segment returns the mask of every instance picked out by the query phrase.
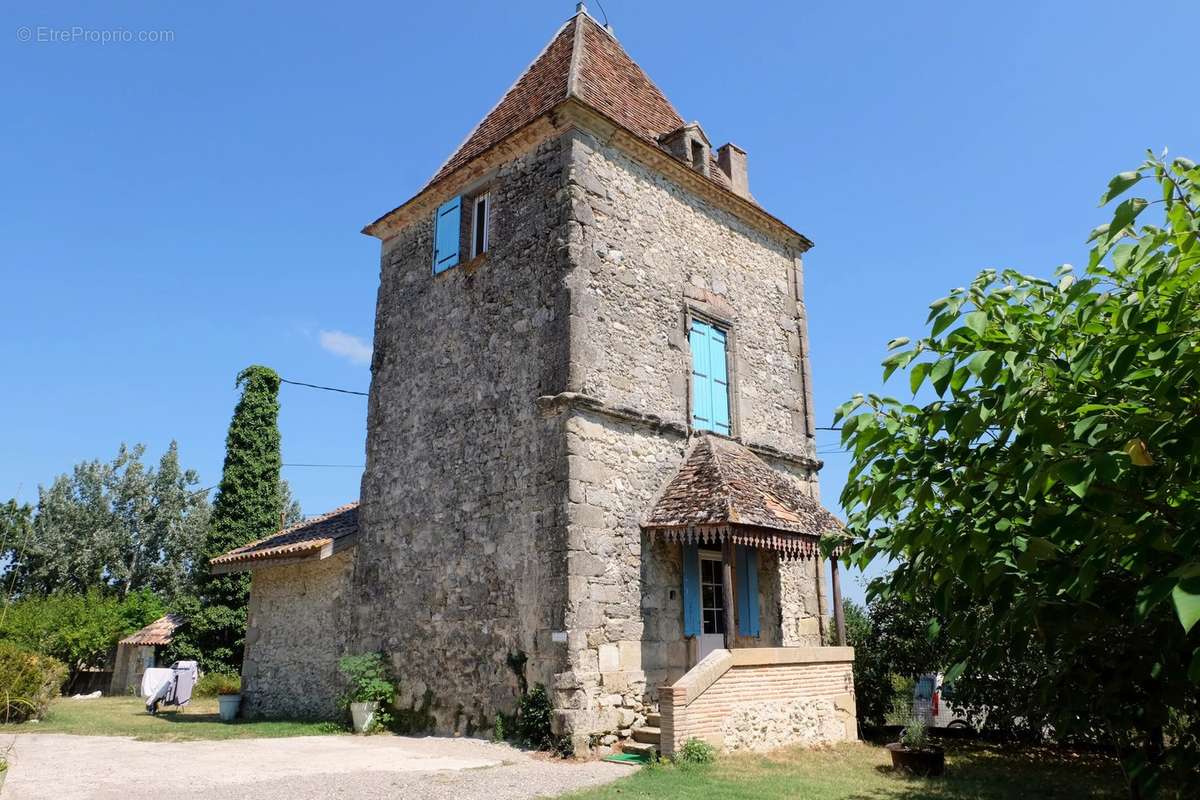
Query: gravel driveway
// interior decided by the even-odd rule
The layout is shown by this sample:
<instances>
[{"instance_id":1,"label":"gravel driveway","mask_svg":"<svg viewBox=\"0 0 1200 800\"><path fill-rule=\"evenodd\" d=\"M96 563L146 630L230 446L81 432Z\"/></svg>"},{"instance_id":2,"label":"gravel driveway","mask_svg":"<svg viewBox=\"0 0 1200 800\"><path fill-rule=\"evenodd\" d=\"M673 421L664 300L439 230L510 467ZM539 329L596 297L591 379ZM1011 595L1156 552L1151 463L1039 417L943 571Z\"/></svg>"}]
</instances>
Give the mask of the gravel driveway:
<instances>
[{"instance_id":1,"label":"gravel driveway","mask_svg":"<svg viewBox=\"0 0 1200 800\"><path fill-rule=\"evenodd\" d=\"M601 762L579 763L554 759L479 740L438 738L324 736L224 741L144 742L120 737L18 734L8 777L0 793L1 800L145 800L162 798L189 800L225 798L305 800L312 798L381 798L479 800L512 800L542 797L611 781L631 773L631 767Z\"/></svg>"}]
</instances>

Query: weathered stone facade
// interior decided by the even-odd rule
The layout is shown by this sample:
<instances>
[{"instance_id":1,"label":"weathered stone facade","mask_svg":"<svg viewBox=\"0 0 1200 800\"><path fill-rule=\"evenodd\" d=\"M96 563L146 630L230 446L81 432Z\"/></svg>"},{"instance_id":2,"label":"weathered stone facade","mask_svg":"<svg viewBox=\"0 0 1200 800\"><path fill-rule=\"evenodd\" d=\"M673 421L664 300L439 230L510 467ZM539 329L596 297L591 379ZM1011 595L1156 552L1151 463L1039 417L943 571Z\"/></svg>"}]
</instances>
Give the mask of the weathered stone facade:
<instances>
[{"instance_id":1,"label":"weathered stone facade","mask_svg":"<svg viewBox=\"0 0 1200 800\"><path fill-rule=\"evenodd\" d=\"M561 732L582 745L639 722L656 700L658 687L683 675L697 657L682 633L680 547L650 542L639 528L640 517L679 463L688 443L690 362L685 330L688 313L720 318L734 332L736 435L815 484L803 386L795 292L798 254L697 198L584 131L573 129L545 141L460 190L465 197L486 190L492 198L491 248L485 256L436 276L431 274L432 218L416 222L384 242L375 341L366 471L361 494L361 536L346 624L350 649L391 652L401 684L400 708L418 724L440 731L470 732L486 726L495 713L511 713L523 683L552 689ZM782 562L764 553L759 590L764 629L754 645L816 644L819 636L816 564Z\"/></svg>"},{"instance_id":2,"label":"weathered stone facade","mask_svg":"<svg viewBox=\"0 0 1200 800\"><path fill-rule=\"evenodd\" d=\"M744 152L722 147L724 163L738 162L737 176L725 175L708 156L678 161L643 131L642 139L590 110L570 87L561 103L452 168L406 204L367 228L382 241L364 478L354 554L334 570L312 564L261 570L255 577L252 625L292 594L285 581L325 581L336 599L311 614L330 626L298 622L270 635L258 629L246 645L251 712L288 709L286 697L256 688L298 657L314 661L314 679L278 691L306 690L317 680L336 687L336 658L344 652L386 651L400 683L396 715L413 730L473 734L513 711L522 690L543 683L554 701L554 728L579 750L629 735L656 708L661 688L679 681L700 660L697 638L684 636L682 545L650 538L640 521L677 469L692 440L690 320L701 319L727 330L731 435L809 499L818 496L800 256L808 242L749 200ZM821 645L826 603L817 561L784 559L763 549L758 564L759 635L731 637L733 647L792 647ZM484 191L490 198L490 244L486 253L434 275L435 211L456 196L466 209ZM597 75L633 72L615 59L608 33L594 27L563 32L543 57L567 70L566 86L575 88L592 57ZM821 707L740 709L781 729L824 725ZM637 119L678 120L665 100L640 86L658 112ZM327 708L333 694L312 691L311 708ZM577 52L586 35L597 41L590 57ZM485 120L470 143L500 124Z\"/></svg>"},{"instance_id":3,"label":"weathered stone facade","mask_svg":"<svg viewBox=\"0 0 1200 800\"><path fill-rule=\"evenodd\" d=\"M340 623L340 616L348 588L354 556L354 550L348 550L324 560L268 567L253 572L248 615L243 680L242 715L248 717L334 718L339 714L338 697L343 685L338 675L337 661L342 653L343 632Z\"/></svg>"},{"instance_id":4,"label":"weathered stone facade","mask_svg":"<svg viewBox=\"0 0 1200 800\"><path fill-rule=\"evenodd\" d=\"M780 455L781 468L807 482L814 497L817 489L803 378L796 290L799 254L757 232L585 132L575 131L563 138L570 156L567 177L571 298L569 391L592 399L587 405L564 403L558 414L565 419L568 460L567 542L569 667L555 679L562 727L582 745L585 735L627 728L628 710L640 718L657 700L657 688L678 679L695 663L697 655L683 636L680 546L649 542L638 522L679 464L687 445L691 364L686 332L690 314L718 320L729 327L735 436ZM819 565L811 561L782 562L765 552L760 567L761 636L744 646L814 645L820 643Z\"/></svg>"},{"instance_id":5,"label":"weathered stone facade","mask_svg":"<svg viewBox=\"0 0 1200 800\"><path fill-rule=\"evenodd\" d=\"M557 233L563 224L564 149L555 138L505 164L462 193L490 192L492 208L492 244L485 256L435 276L431 274L433 218L416 223L384 243L376 323L366 467L361 496L361 532L350 627L355 648L391 652L401 684L401 706L418 723L443 731L468 732L489 726L496 712L512 712L523 680L547 685L565 658L567 643L554 640L553 631L564 631L566 454L560 421L541 417L534 400L562 388L566 363L566 296L562 281L564 258Z\"/></svg>"}]
</instances>

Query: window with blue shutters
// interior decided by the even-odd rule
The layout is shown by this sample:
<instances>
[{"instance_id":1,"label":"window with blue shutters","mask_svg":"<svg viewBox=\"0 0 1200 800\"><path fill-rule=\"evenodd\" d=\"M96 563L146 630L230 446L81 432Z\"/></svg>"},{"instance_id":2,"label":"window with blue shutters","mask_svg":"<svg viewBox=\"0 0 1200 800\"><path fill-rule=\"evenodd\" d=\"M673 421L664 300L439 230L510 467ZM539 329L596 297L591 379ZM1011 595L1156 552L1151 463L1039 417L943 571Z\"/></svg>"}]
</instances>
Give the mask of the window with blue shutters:
<instances>
[{"instance_id":1,"label":"window with blue shutters","mask_svg":"<svg viewBox=\"0 0 1200 800\"><path fill-rule=\"evenodd\" d=\"M758 636L760 632L758 597L758 565L757 552L755 548L738 545L735 551L735 557L737 574L736 587L738 614L738 628L741 636Z\"/></svg>"},{"instance_id":2,"label":"window with blue shutters","mask_svg":"<svg viewBox=\"0 0 1200 800\"><path fill-rule=\"evenodd\" d=\"M438 208L435 218L435 244L433 262L433 273L438 274L459 264L462 224L461 218L462 202L461 195L448 201Z\"/></svg>"},{"instance_id":3,"label":"window with blue shutters","mask_svg":"<svg viewBox=\"0 0 1200 800\"><path fill-rule=\"evenodd\" d=\"M683 565L683 586L682 597L684 612L684 636L698 636L701 632L701 608L699 567L700 563L698 547L694 545L684 544L682 548Z\"/></svg>"},{"instance_id":4,"label":"window with blue shutters","mask_svg":"<svg viewBox=\"0 0 1200 800\"><path fill-rule=\"evenodd\" d=\"M689 340L692 357L692 426L697 430L709 430L728 435L731 431L729 393L729 380L727 358L727 332L716 326L694 318L690 325Z\"/></svg>"}]
</instances>

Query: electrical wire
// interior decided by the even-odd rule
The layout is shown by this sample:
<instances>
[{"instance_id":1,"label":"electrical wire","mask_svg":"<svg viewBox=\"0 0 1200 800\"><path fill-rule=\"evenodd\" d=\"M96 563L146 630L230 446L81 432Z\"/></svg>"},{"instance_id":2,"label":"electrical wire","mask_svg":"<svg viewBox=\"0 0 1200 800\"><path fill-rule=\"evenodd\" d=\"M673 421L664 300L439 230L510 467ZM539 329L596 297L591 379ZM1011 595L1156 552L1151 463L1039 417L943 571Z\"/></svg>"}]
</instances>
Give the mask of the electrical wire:
<instances>
[{"instance_id":1,"label":"electrical wire","mask_svg":"<svg viewBox=\"0 0 1200 800\"><path fill-rule=\"evenodd\" d=\"M281 383L340 393L361 396L369 396L367 392L358 391L325 386L280 378Z\"/></svg>"}]
</instances>

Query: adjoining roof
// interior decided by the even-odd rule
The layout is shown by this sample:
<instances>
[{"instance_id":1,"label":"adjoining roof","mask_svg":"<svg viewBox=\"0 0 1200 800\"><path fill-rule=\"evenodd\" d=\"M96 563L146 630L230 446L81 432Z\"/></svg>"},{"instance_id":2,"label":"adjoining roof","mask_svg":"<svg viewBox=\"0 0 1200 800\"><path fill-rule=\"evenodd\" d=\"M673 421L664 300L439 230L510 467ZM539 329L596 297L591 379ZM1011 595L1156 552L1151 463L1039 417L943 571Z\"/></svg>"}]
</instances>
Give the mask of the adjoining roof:
<instances>
[{"instance_id":1,"label":"adjoining roof","mask_svg":"<svg viewBox=\"0 0 1200 800\"><path fill-rule=\"evenodd\" d=\"M437 181L572 96L576 97L642 138L657 143L657 137L681 127L685 122L662 93L612 36L585 12L581 11L566 22L543 50L434 176L429 183Z\"/></svg>"},{"instance_id":2,"label":"adjoining roof","mask_svg":"<svg viewBox=\"0 0 1200 800\"><path fill-rule=\"evenodd\" d=\"M172 641L173 635L185 622L185 618L177 614L168 614L151 623L140 630L120 640L118 644L145 646L169 645Z\"/></svg>"},{"instance_id":3,"label":"adjoining roof","mask_svg":"<svg viewBox=\"0 0 1200 800\"><path fill-rule=\"evenodd\" d=\"M209 561L214 571L225 572L251 568L264 562L277 559L311 558L315 560L325 558L341 549L354 545L358 529L357 517L358 503L354 502L289 527L272 535L230 551Z\"/></svg>"},{"instance_id":4,"label":"adjoining roof","mask_svg":"<svg viewBox=\"0 0 1200 800\"><path fill-rule=\"evenodd\" d=\"M806 494L799 484L769 466L742 444L717 435L705 434L697 439L678 470L642 522L642 527L656 533L698 532L701 541L722 541L732 529L759 529L758 533L743 533L733 537L736 542L778 550L792 556L811 556L816 554L816 542L822 534L838 532L844 527L839 519Z\"/></svg>"}]
</instances>

